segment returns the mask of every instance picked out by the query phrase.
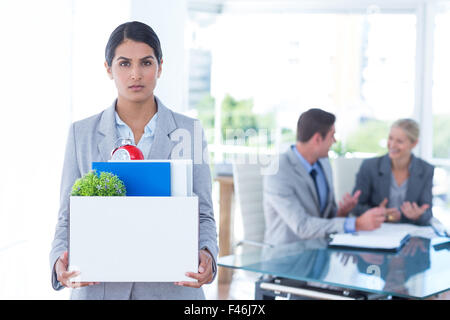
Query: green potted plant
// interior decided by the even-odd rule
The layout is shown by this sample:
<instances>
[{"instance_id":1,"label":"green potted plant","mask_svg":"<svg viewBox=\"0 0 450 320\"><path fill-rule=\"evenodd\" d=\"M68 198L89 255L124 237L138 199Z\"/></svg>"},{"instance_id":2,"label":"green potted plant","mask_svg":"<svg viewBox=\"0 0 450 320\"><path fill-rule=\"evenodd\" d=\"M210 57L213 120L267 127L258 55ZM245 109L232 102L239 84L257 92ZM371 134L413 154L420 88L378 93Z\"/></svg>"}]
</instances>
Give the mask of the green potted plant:
<instances>
[{"instance_id":1,"label":"green potted plant","mask_svg":"<svg viewBox=\"0 0 450 320\"><path fill-rule=\"evenodd\" d=\"M98 176L95 171L91 171L80 178L76 180L72 188L71 196L126 196L126 189L124 183L115 175L111 173L106 172L102 172Z\"/></svg>"}]
</instances>

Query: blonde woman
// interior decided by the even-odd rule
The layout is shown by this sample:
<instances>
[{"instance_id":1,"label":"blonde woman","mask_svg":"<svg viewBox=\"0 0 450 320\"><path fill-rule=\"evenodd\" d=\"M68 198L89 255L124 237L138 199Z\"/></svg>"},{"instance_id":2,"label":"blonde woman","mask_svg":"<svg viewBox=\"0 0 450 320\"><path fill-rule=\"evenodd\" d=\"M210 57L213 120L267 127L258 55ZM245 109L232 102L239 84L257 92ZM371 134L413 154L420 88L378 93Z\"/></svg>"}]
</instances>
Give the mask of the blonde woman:
<instances>
[{"instance_id":1,"label":"blonde woman","mask_svg":"<svg viewBox=\"0 0 450 320\"><path fill-rule=\"evenodd\" d=\"M385 156L368 159L363 162L357 175L355 189L361 191L358 203L353 212L359 215L369 208L380 206L387 208L386 215L386 221L393 222L412 223L422 225L428 224L432 216L432 187L434 167L412 153L413 148L417 145L419 136L419 127L416 121L409 119L399 119L391 127L388 139L388 152Z\"/></svg>"}]
</instances>

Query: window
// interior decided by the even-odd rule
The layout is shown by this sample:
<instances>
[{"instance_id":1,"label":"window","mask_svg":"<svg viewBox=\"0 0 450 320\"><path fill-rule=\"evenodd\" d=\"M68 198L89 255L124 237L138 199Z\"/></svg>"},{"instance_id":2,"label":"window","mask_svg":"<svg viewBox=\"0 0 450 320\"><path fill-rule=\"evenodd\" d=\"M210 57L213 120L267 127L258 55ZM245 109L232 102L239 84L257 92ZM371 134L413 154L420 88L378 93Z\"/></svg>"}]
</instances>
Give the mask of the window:
<instances>
[{"instance_id":1,"label":"window","mask_svg":"<svg viewBox=\"0 0 450 320\"><path fill-rule=\"evenodd\" d=\"M215 159L220 161L222 153L240 152L236 146L233 150L230 145L263 148L266 142L266 148L275 152L295 142L296 123L300 114L312 107L320 107L337 115L336 127L339 143L334 146L335 153L357 152L369 155L384 153L389 126L395 120L401 117L413 117L414 101L416 18L412 13L345 14L341 13L282 13L265 11L256 13L219 13L190 12L191 42L190 76L197 75L196 88L192 82L190 107L198 111L198 115L209 130L209 137L214 146L209 149L219 154ZM259 137L253 145L248 138L251 134L244 135L245 139L230 139L243 133L250 132ZM199 64L195 58L206 55L208 59ZM260 131L266 133L265 139L261 139Z\"/></svg>"},{"instance_id":2,"label":"window","mask_svg":"<svg viewBox=\"0 0 450 320\"><path fill-rule=\"evenodd\" d=\"M448 37L450 33L450 8L449 3L443 2L437 6L436 11L434 33L433 68L432 97L432 155L437 166L435 170L434 188L435 204L441 206L448 207L450 179L450 128L448 124L450 123L450 110L449 106L450 96L448 88L448 84L450 80L450 64L449 60L450 52L450 46L448 42Z\"/></svg>"},{"instance_id":3,"label":"window","mask_svg":"<svg viewBox=\"0 0 450 320\"><path fill-rule=\"evenodd\" d=\"M450 159L450 128L448 125L450 122L450 110L449 105L450 97L450 93L448 89L448 84L450 81L450 45L447 40L450 32L450 6L443 4L436 15L435 23L434 48L433 88L433 157L441 159Z\"/></svg>"}]
</instances>

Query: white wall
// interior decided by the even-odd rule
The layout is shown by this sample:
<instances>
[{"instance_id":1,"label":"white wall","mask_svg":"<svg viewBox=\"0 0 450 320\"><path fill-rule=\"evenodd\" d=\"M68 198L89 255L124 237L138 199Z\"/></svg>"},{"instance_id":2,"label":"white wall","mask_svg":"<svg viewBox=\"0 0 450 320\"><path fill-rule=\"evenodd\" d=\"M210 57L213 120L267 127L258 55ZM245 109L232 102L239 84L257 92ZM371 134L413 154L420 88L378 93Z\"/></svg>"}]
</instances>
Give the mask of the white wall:
<instances>
[{"instance_id":1,"label":"white wall","mask_svg":"<svg viewBox=\"0 0 450 320\"><path fill-rule=\"evenodd\" d=\"M131 20L135 20L143 22L151 26L159 37L162 47L163 59L162 74L155 92L165 105L175 111L182 112L187 110L188 92L187 78L188 74L187 63L187 50L185 44L185 25L187 17L187 5L186 0L131 0Z\"/></svg>"},{"instance_id":2,"label":"white wall","mask_svg":"<svg viewBox=\"0 0 450 320\"><path fill-rule=\"evenodd\" d=\"M65 294L58 294L51 288L50 280L49 254L56 223L59 198L59 187L70 106L70 48L71 0L51 0L31 1L23 0L1 0L0 5L0 60L2 64L0 75L0 135L1 139L0 166L0 299L65 298Z\"/></svg>"}]
</instances>

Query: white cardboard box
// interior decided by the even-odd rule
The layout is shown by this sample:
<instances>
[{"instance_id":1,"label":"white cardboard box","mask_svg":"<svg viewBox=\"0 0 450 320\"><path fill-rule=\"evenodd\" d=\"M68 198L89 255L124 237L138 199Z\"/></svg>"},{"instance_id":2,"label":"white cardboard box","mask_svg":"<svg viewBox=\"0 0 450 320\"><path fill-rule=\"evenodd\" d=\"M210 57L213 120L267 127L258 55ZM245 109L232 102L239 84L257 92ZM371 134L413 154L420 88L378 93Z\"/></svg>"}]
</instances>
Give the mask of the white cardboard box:
<instances>
[{"instance_id":1,"label":"white cardboard box","mask_svg":"<svg viewBox=\"0 0 450 320\"><path fill-rule=\"evenodd\" d=\"M78 270L82 273L73 281L124 282L159 282L196 281L185 276L185 272L198 272L198 252L199 222L198 197L77 197L71 196L70 201L69 269Z\"/></svg>"}]
</instances>

